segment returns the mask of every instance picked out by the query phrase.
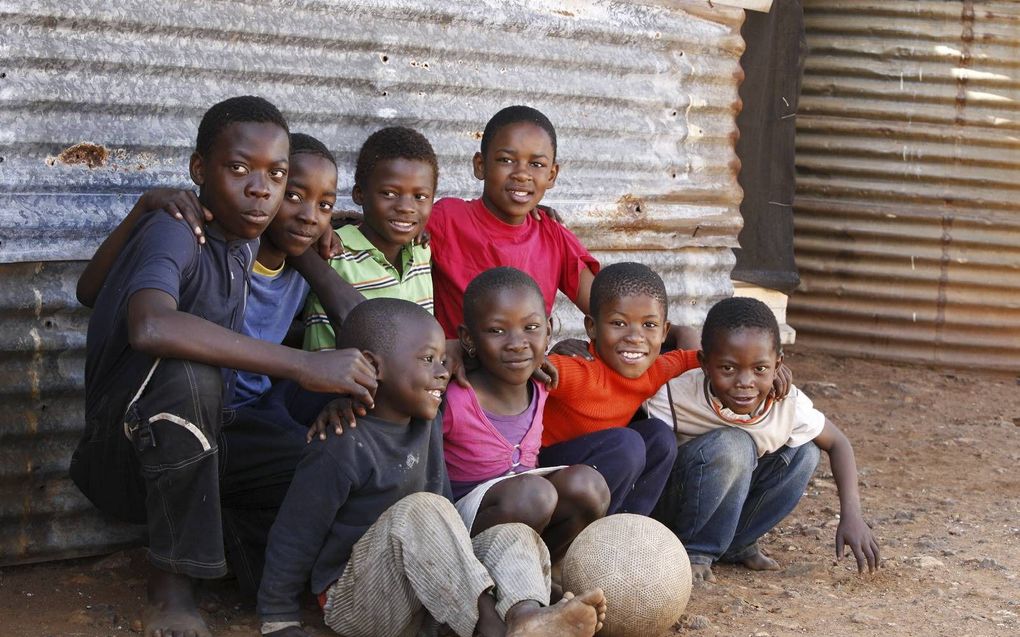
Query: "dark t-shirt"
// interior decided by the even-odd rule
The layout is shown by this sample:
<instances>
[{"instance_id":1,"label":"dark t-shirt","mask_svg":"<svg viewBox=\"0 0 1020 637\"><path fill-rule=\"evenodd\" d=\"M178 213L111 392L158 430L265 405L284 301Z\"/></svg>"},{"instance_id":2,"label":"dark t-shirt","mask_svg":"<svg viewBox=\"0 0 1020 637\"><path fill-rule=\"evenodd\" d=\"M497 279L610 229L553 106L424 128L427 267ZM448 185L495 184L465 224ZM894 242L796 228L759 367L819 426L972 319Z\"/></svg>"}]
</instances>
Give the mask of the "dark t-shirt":
<instances>
[{"instance_id":1,"label":"dark t-shirt","mask_svg":"<svg viewBox=\"0 0 1020 637\"><path fill-rule=\"evenodd\" d=\"M226 242L215 227L206 227L207 243L199 246L187 223L160 212L148 215L139 222L111 270L97 298L87 333L85 378L86 396L86 414L92 414L104 396L130 396L140 386L153 362L153 357L133 350L128 343L127 302L134 293L143 289L157 289L170 295L177 301L178 309L234 331L241 331L250 272L258 247L258 240ZM225 397L230 395L231 371L224 370Z\"/></svg>"},{"instance_id":2,"label":"dark t-shirt","mask_svg":"<svg viewBox=\"0 0 1020 637\"><path fill-rule=\"evenodd\" d=\"M313 441L305 457L299 465L269 537L264 573L258 597L258 611L263 621L291 621L300 618L300 594L310 578L312 591L317 594L325 590L342 575L354 545L387 509L406 496L418 492L429 492L451 497L442 451L442 422L440 414L433 422L414 420L408 425L400 425L371 417L358 418L358 427L345 429L342 435L329 435L326 441Z\"/></svg>"}]
</instances>

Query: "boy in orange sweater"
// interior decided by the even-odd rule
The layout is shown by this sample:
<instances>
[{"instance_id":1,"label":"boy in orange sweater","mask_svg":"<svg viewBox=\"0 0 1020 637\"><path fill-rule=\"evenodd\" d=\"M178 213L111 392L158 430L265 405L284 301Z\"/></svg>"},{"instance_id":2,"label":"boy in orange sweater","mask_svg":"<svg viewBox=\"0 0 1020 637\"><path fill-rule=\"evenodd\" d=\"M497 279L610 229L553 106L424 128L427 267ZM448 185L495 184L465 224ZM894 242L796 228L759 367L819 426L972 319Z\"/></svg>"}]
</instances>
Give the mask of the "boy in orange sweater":
<instances>
[{"instance_id":1,"label":"boy in orange sweater","mask_svg":"<svg viewBox=\"0 0 1020 637\"><path fill-rule=\"evenodd\" d=\"M670 326L667 317L668 297L662 279L646 265L630 262L609 265L595 276L590 292L590 313L584 317L592 359L555 354L549 357L559 372L559 385L550 391L544 414L543 448L538 459L540 466L587 464L602 473L612 494L608 513L628 512L646 515L653 510L668 477L678 449L670 426L654 417L631 421L639 407L671 378L699 366L696 351L675 350L659 357L660 348Z\"/></svg>"}]
</instances>

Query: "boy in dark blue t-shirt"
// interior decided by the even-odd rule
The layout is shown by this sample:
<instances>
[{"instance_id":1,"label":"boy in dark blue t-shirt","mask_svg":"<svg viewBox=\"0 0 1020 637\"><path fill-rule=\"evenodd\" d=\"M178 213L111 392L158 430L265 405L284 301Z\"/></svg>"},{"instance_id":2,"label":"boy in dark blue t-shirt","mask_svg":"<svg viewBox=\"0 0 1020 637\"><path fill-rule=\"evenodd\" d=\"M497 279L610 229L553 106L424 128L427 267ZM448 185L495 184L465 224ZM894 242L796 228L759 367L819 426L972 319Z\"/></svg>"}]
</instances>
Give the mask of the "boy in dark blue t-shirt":
<instances>
[{"instance_id":1,"label":"boy in dark blue t-shirt","mask_svg":"<svg viewBox=\"0 0 1020 637\"><path fill-rule=\"evenodd\" d=\"M146 635L191 634L202 637L210 634L194 606L191 578L215 578L225 574L216 443L224 397L231 395L234 368L294 380L309 390L348 394L369 407L375 387L374 372L362 353L352 350L311 354L239 335L258 238L274 216L283 197L289 166L288 125L271 103L256 97L238 97L216 104L203 116L190 166L191 177L200 188L200 201L215 217L206 229L207 241L200 246L186 222L162 214L150 215L135 226L99 293L88 330L86 369L86 429L70 463L71 478L99 509L122 519L148 524L150 562L155 566L148 585L149 607L145 615Z\"/></svg>"},{"instance_id":2,"label":"boy in dark blue t-shirt","mask_svg":"<svg viewBox=\"0 0 1020 637\"><path fill-rule=\"evenodd\" d=\"M598 588L549 606L549 552L539 535L524 523L497 524L471 538L452 503L442 450L442 420L438 409L450 376L443 364L446 342L440 326L426 310L409 301L382 297L366 301L350 311L337 346L361 349L375 369L378 386L375 407L344 435L315 440L298 468L270 535L258 604L262 634L277 637L308 637L300 625L300 597L309 580L323 607L325 624L341 635L353 636L421 634L426 613L461 637L592 637L606 613L604 596Z\"/></svg>"}]
</instances>

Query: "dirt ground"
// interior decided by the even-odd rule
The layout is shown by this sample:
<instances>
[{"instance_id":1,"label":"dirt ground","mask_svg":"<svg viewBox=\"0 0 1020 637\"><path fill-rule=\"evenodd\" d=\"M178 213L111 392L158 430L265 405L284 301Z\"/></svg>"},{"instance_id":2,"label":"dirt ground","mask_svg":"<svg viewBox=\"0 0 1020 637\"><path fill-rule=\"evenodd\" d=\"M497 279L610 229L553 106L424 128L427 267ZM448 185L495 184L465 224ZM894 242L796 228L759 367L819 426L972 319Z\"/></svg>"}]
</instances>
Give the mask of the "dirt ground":
<instances>
[{"instance_id":1,"label":"dirt ground","mask_svg":"<svg viewBox=\"0 0 1020 637\"><path fill-rule=\"evenodd\" d=\"M1020 379L842 359L793 347L787 354L797 382L848 435L857 452L864 512L882 544L883 568L874 576L859 576L850 559L834 560L834 537L838 508L835 486L824 457L799 508L763 541L764 548L783 566L780 572L752 573L734 566L716 566L718 584L695 590L685 615L673 633L694 636L876 635L891 636L924 635L1008 636L1020 634L1020 484L1016 469L1020 456ZM6 637L130 635L139 630L144 586L141 551L133 550L104 557L0 569L0 633ZM253 609L238 597L230 580L211 584L203 591L201 604L216 635L258 634ZM315 613L308 609L307 619L315 624Z\"/></svg>"}]
</instances>

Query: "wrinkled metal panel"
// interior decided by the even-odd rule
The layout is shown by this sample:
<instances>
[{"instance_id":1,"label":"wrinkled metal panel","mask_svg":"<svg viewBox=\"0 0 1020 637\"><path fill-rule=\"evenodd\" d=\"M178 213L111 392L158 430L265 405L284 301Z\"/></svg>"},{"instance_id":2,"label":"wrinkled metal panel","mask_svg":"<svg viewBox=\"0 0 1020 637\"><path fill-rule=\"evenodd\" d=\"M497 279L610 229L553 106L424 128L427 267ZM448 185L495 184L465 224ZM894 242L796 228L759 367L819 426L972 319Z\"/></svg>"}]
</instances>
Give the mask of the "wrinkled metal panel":
<instances>
[{"instance_id":1,"label":"wrinkled metal panel","mask_svg":"<svg viewBox=\"0 0 1020 637\"><path fill-rule=\"evenodd\" d=\"M73 302L73 288L82 263L129 208L138 193L152 186L188 187L186 167L200 116L210 104L234 94L260 94L282 107L294 130L313 133L338 154L342 188L350 186L356 152L367 133L386 124L413 125L430 137L440 157L440 195L477 196L481 189L468 168L486 119L504 104L527 103L542 109L558 125L561 174L547 199L602 261L642 260L662 270L673 299L672 320L697 325L711 302L732 292L728 275L740 222L734 146L743 12L698 2L667 0L636 2L448 0L427 3L404 0L156 3L134 0L65 2L0 0L0 263L2 286L4 413L0 422L0 564L98 552L135 537L136 530L102 522L64 476L81 421L83 350L87 314ZM557 309L567 327L562 333L576 333L576 317Z\"/></svg>"},{"instance_id":2,"label":"wrinkled metal panel","mask_svg":"<svg viewBox=\"0 0 1020 637\"><path fill-rule=\"evenodd\" d=\"M1020 2L858 2L811 0L804 2L808 51L797 128L797 195L795 203L795 251L803 285L791 298L789 316L799 341L815 347L878 358L1017 372L1020 365Z\"/></svg>"}]
</instances>

